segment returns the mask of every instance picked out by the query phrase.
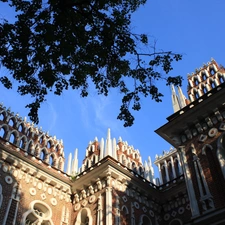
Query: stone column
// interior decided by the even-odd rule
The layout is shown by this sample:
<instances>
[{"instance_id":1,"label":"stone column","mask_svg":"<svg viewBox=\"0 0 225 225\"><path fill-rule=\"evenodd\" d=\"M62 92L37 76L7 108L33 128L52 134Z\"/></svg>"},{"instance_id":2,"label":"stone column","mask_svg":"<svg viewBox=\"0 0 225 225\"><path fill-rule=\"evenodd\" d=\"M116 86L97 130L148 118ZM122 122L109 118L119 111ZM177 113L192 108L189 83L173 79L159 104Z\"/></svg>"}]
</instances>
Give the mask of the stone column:
<instances>
[{"instance_id":1,"label":"stone column","mask_svg":"<svg viewBox=\"0 0 225 225\"><path fill-rule=\"evenodd\" d=\"M108 173L106 183L107 183L106 192L106 225L112 225L112 195L111 180L111 175L112 174Z\"/></svg>"},{"instance_id":2,"label":"stone column","mask_svg":"<svg viewBox=\"0 0 225 225\"><path fill-rule=\"evenodd\" d=\"M178 164L179 174L180 176L183 171L181 166L181 162L179 154L177 153Z\"/></svg>"},{"instance_id":3,"label":"stone column","mask_svg":"<svg viewBox=\"0 0 225 225\"><path fill-rule=\"evenodd\" d=\"M168 167L167 162L168 161L164 160L165 169L166 175L166 179L168 183L170 181L168 171Z\"/></svg>"},{"instance_id":4,"label":"stone column","mask_svg":"<svg viewBox=\"0 0 225 225\"><path fill-rule=\"evenodd\" d=\"M173 158L172 156L170 157L172 169L173 177L174 178L176 178L176 172L175 171Z\"/></svg>"},{"instance_id":5,"label":"stone column","mask_svg":"<svg viewBox=\"0 0 225 225\"><path fill-rule=\"evenodd\" d=\"M102 225L103 224L102 217L103 216L102 213L102 201L101 194L98 198L98 202L97 215L97 225Z\"/></svg>"},{"instance_id":6,"label":"stone column","mask_svg":"<svg viewBox=\"0 0 225 225\"><path fill-rule=\"evenodd\" d=\"M163 184L162 174L161 171L160 163L158 163L158 167L160 180L160 184Z\"/></svg>"},{"instance_id":7,"label":"stone column","mask_svg":"<svg viewBox=\"0 0 225 225\"><path fill-rule=\"evenodd\" d=\"M196 197L192 181L191 176L191 174L188 166L187 159L185 153L185 148L184 146L180 146L178 150L180 155L181 160L183 165L183 168L185 179L186 184L189 197L190 201L190 206L192 213L192 217L197 217L199 215L199 211L198 204L196 200Z\"/></svg>"}]
</instances>

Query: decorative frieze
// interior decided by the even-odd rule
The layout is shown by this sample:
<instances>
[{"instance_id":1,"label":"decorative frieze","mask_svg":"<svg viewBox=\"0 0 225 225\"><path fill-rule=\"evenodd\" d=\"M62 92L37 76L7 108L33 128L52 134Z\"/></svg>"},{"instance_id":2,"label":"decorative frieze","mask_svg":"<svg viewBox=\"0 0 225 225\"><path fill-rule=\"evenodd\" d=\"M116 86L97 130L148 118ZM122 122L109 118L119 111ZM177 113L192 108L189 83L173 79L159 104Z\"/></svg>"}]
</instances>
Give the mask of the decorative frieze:
<instances>
[{"instance_id":1,"label":"decorative frieze","mask_svg":"<svg viewBox=\"0 0 225 225\"><path fill-rule=\"evenodd\" d=\"M223 119L222 115L224 111L221 111L220 113L219 109L217 112L216 110L216 118L213 114L211 117L206 117L205 119L206 123L205 123L202 121L197 122L194 126L197 128L195 129L192 128L194 127L189 127L189 128L180 133L180 139L182 143L188 142L186 141L188 140L192 140L195 136L200 135L198 139L200 143L201 142L204 143L207 139L208 137L211 138L215 137L218 133L219 131L222 132L225 130L225 124L223 121L222 123ZM204 131L208 131L207 134L203 134ZM218 127L217 124L219 123L220 123ZM217 127L215 127L216 124Z\"/></svg>"}]
</instances>

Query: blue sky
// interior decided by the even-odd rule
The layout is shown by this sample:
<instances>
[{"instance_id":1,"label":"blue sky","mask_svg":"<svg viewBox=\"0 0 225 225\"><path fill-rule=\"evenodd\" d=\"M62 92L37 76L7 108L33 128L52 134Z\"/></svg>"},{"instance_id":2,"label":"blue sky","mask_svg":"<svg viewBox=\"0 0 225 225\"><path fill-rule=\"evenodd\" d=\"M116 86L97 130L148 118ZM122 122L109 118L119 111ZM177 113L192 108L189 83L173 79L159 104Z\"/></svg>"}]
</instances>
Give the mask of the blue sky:
<instances>
[{"instance_id":1,"label":"blue sky","mask_svg":"<svg viewBox=\"0 0 225 225\"><path fill-rule=\"evenodd\" d=\"M98 96L95 92L91 92L88 98L81 99L78 92L67 91L60 97L49 95L47 101L43 104L39 115L40 121L39 126L42 126L43 130L49 131L50 135L55 135L59 139L63 139L65 155L68 159L68 154L78 147L79 161L79 166L85 155L85 150L89 142L94 140L95 137L102 138L106 138L108 128L111 128L111 135L118 140L119 136L140 151L144 162L150 155L154 161L155 154L161 154L163 150L169 150L170 146L153 131L166 123L166 118L173 113L170 88L161 83L157 84L162 88L164 94L163 103L155 103L150 98L141 100L142 104L142 109L138 112L134 112L135 118L135 124L129 128L124 128L122 122L116 119L119 112L120 104L121 100L120 95L116 90L110 92L109 97ZM191 73L209 61L212 57L220 64L225 65L225 46L224 42L225 28L225 1L219 0L210 1L208 0L149 0L146 5L140 8L133 16L132 29L136 32L145 33L151 36L153 40L157 40L157 48L165 51L170 50L183 54L183 60L174 64L174 69L170 75L182 75L184 79L182 88L186 97L187 77L187 73ZM24 107L30 101L29 97L22 97L17 94L15 90L7 90L0 85L0 102L3 102L6 107L11 107L11 110L19 113L22 117L27 116L28 112ZM2 3L0 5L0 18L11 16ZM4 68L0 68L0 73L8 73Z\"/></svg>"}]
</instances>

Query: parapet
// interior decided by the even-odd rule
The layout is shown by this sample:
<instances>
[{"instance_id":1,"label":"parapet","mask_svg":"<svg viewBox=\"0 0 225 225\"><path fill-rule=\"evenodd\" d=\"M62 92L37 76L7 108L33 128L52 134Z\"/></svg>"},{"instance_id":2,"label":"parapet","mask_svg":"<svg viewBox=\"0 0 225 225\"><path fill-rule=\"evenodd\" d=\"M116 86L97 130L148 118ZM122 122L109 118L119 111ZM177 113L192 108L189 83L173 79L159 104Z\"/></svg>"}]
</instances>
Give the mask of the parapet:
<instances>
[{"instance_id":1,"label":"parapet","mask_svg":"<svg viewBox=\"0 0 225 225\"><path fill-rule=\"evenodd\" d=\"M47 132L45 132L40 128L34 127L34 124L26 121L26 117L24 119L17 114L12 113L10 109L11 108L7 109L0 103L0 141L10 143L19 149L25 152L26 155L30 155L37 158L52 167L63 172L64 168L64 160L65 162L64 155L63 144L62 140L57 140L55 136L54 137L50 136Z\"/></svg>"}]
</instances>

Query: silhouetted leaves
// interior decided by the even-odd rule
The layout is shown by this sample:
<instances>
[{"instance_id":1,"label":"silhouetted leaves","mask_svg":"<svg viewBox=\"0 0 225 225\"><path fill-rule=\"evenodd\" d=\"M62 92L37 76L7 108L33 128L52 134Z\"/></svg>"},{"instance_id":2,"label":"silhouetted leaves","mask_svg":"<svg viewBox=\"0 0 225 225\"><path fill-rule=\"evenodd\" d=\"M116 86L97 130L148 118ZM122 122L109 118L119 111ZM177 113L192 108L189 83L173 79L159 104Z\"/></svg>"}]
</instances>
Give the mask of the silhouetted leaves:
<instances>
[{"instance_id":1,"label":"silhouetted leaves","mask_svg":"<svg viewBox=\"0 0 225 225\"><path fill-rule=\"evenodd\" d=\"M18 92L22 95L31 95L35 101L25 106L30 109L29 115L31 120L38 124L38 110L50 90L58 96L70 87L79 90L82 97L88 96L91 81L98 93L107 96L110 88L117 88L122 95L122 103L118 119L125 121L124 126L132 126L134 119L129 109L141 110L140 98L149 96L156 101L160 103L162 95L154 82L161 79L165 80L167 85L174 84L181 85L181 77L171 77L166 75L172 70L172 62L181 60L181 55L170 52L151 52L147 53L139 52L139 49L143 49L149 44L147 34L134 34L130 28L131 20L131 14L137 10L140 5L145 4L146 0L121 0L117 1L111 0L50 0L46 1L34 0L29 1L21 0L0 0L15 9L15 20L12 24L5 19L0 22L0 64L10 71L10 79L3 74L0 78L1 83L7 88L12 88L11 77L18 82Z\"/></svg>"}]
</instances>

